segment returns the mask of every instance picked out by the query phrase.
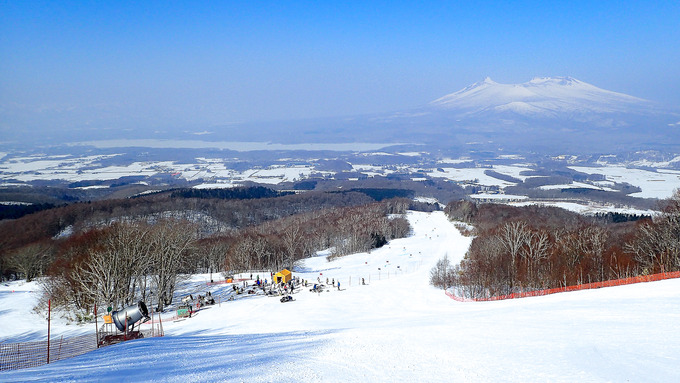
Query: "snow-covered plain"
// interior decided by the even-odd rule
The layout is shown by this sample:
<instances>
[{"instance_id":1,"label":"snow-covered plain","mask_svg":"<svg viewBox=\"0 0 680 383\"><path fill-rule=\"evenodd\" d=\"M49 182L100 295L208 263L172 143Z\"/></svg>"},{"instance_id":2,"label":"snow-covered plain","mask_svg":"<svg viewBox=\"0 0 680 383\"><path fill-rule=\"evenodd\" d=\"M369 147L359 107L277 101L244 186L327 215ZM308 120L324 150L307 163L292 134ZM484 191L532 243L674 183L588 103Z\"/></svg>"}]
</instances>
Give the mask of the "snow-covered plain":
<instances>
[{"instance_id":1,"label":"snow-covered plain","mask_svg":"<svg viewBox=\"0 0 680 383\"><path fill-rule=\"evenodd\" d=\"M485 171L497 169L485 168L454 168L442 167L444 168L430 169L426 172L430 177L437 178L445 178L454 181L461 182L474 183L487 186L497 186L501 188L508 186L514 186L516 183L499 179L485 174ZM503 170L507 171L511 167L506 166ZM518 173L517 171L512 171L513 174ZM525 171L529 169L521 169Z\"/></svg>"},{"instance_id":2,"label":"snow-covered plain","mask_svg":"<svg viewBox=\"0 0 680 383\"><path fill-rule=\"evenodd\" d=\"M626 206L621 206L614 204L599 203L597 202L581 203L561 201L509 201L508 205L521 207L522 206L536 205L539 206L550 206L557 207L584 215L588 215L591 216L599 213L603 214L610 213L630 214L652 216L659 214L659 211L646 209L638 209Z\"/></svg>"},{"instance_id":3,"label":"snow-covered plain","mask_svg":"<svg viewBox=\"0 0 680 383\"><path fill-rule=\"evenodd\" d=\"M352 255L329 262L322 256L301 262L294 275L310 280L330 278L341 281L341 289L316 294L304 289L294 294L295 301L281 304L277 298L249 296L212 307L187 320L165 323L166 337L131 341L38 368L0 373L0 381L159 381L168 382L201 381L269 382L278 381L326 382L408 381L513 382L671 382L680 380L680 279L498 302L458 303L428 284L429 269L445 254L455 263L463 257L471 238L462 237L441 212L429 213L408 213L414 231L409 238L396 240L373 252ZM34 330L17 327L22 318L12 317L19 294L27 305L30 293L3 293L0 312L1 336ZM198 283L207 276L197 276L193 282ZM363 276L368 285L357 283ZM24 322L36 320L28 314Z\"/></svg>"},{"instance_id":4,"label":"snow-covered plain","mask_svg":"<svg viewBox=\"0 0 680 383\"><path fill-rule=\"evenodd\" d=\"M197 157L194 162L158 161L132 162L125 165L103 165L102 161L117 157L123 154L74 156L66 155L40 155L17 157L6 157L0 161L0 187L25 185L35 181L63 180L69 182L92 181L109 181L131 176L150 177L159 175L170 176L196 183L195 188L229 188L253 182L264 184L275 184L298 181L319 176L331 178L335 176L335 172L318 169L313 160L303 164L296 161L284 161L266 166L257 166L244 170L234 170L228 166L234 159ZM469 162L469 159L447 159L431 167L408 164L386 165L371 163L350 163L353 171L360 172L369 177L389 175L395 173L411 173L415 175L414 180L425 180L423 173L429 177L449 180L460 184L504 188L517 184L511 180L495 178L489 170L524 181L536 166L519 160L514 164L488 164L483 167L460 168L452 165ZM671 197L675 189L680 188L680 170L659 168L655 170L629 168L619 165L603 163L603 166L592 167L582 166L569 166L574 170L589 174L603 174L607 180L591 183L573 183L569 185L544 185L541 189L580 187L611 191L614 182L621 183L625 182L641 188L641 192L630 194L634 197L663 199ZM419 152L399 154L413 156L424 154ZM381 153L372 151L372 156ZM101 188L106 186L94 185Z\"/></svg>"},{"instance_id":5,"label":"snow-covered plain","mask_svg":"<svg viewBox=\"0 0 680 383\"><path fill-rule=\"evenodd\" d=\"M608 187L598 186L590 184L579 182L573 182L570 184L546 185L540 186L539 189L544 190L566 189L573 188L582 188L598 190L607 191L614 191L616 190Z\"/></svg>"},{"instance_id":6,"label":"snow-covered plain","mask_svg":"<svg viewBox=\"0 0 680 383\"><path fill-rule=\"evenodd\" d=\"M672 194L674 190L680 188L680 171L668 169L657 169L657 172L640 169L633 169L620 166L591 167L575 166L570 166L571 169L588 174L601 174L605 176L607 180L617 182L626 182L641 188L642 192L632 193L630 196L644 198L669 198Z\"/></svg>"}]
</instances>

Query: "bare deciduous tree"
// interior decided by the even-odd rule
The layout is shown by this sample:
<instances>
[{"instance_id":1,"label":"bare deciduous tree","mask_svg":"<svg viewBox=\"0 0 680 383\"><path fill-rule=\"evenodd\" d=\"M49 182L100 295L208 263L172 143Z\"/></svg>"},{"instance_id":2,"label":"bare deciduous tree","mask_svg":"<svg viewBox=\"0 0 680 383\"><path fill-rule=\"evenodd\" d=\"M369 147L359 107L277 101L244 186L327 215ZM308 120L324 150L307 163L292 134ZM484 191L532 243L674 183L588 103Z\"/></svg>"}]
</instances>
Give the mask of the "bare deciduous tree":
<instances>
[{"instance_id":1,"label":"bare deciduous tree","mask_svg":"<svg viewBox=\"0 0 680 383\"><path fill-rule=\"evenodd\" d=\"M443 289L447 289L449 287L454 285L455 273L453 266L450 262L446 254L444 257L437 261L436 265L431 269L430 274L430 284Z\"/></svg>"},{"instance_id":2,"label":"bare deciduous tree","mask_svg":"<svg viewBox=\"0 0 680 383\"><path fill-rule=\"evenodd\" d=\"M9 254L6 258L7 266L12 269L17 273L24 276L28 281L32 281L36 277L43 275L50 262L52 257L53 249L49 243L43 242L37 242L20 248Z\"/></svg>"},{"instance_id":3,"label":"bare deciduous tree","mask_svg":"<svg viewBox=\"0 0 680 383\"><path fill-rule=\"evenodd\" d=\"M190 224L186 222L173 220L164 220L153 226L150 234L152 273L158 297L157 311L163 311L164 307L172 302L175 288L178 276L183 266L183 262L186 254L194 243L197 237L195 228Z\"/></svg>"},{"instance_id":4,"label":"bare deciduous tree","mask_svg":"<svg viewBox=\"0 0 680 383\"><path fill-rule=\"evenodd\" d=\"M103 302L114 307L130 304L138 298L144 299L147 291L146 276L150 263L150 249L149 235L150 229L147 225L139 223L119 223L103 230L98 246L91 248L88 257L75 264L74 273L82 289L90 295L94 301Z\"/></svg>"},{"instance_id":5,"label":"bare deciduous tree","mask_svg":"<svg viewBox=\"0 0 680 383\"><path fill-rule=\"evenodd\" d=\"M543 278L539 275L535 275L537 270L541 270L542 263L547 259L550 248L550 242L548 233L543 230L536 230L538 231L533 231L525 238L525 244L522 248L521 254L523 258L527 259L528 271L528 280L532 283L540 282ZM534 287L538 287L536 284Z\"/></svg>"},{"instance_id":6,"label":"bare deciduous tree","mask_svg":"<svg viewBox=\"0 0 680 383\"><path fill-rule=\"evenodd\" d=\"M526 222L520 221L516 221L503 224L499 232L498 236L503 246L508 253L510 258L508 274L509 274L511 289L514 285L516 269L516 264L522 252L522 248L526 245L531 233Z\"/></svg>"}]
</instances>

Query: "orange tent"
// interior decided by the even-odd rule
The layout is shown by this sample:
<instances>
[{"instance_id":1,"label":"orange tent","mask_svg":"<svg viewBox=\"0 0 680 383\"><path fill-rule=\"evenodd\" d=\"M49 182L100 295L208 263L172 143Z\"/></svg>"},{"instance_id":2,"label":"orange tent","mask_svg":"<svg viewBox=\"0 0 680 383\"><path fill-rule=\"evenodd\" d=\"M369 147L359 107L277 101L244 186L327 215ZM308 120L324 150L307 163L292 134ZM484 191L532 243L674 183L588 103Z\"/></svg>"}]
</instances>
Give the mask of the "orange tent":
<instances>
[{"instance_id":1,"label":"orange tent","mask_svg":"<svg viewBox=\"0 0 680 383\"><path fill-rule=\"evenodd\" d=\"M276 283L281 283L281 282L285 283L289 282L292 278L292 274L289 270L285 269L283 269L275 274L273 278L273 282Z\"/></svg>"}]
</instances>

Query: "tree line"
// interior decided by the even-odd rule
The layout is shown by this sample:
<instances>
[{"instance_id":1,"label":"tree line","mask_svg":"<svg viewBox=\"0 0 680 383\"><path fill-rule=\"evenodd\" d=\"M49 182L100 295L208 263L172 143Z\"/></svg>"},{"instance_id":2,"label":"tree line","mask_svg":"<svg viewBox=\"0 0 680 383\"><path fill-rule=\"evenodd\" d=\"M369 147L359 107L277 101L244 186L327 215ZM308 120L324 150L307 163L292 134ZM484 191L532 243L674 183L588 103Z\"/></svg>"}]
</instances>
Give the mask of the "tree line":
<instances>
[{"instance_id":1,"label":"tree line","mask_svg":"<svg viewBox=\"0 0 680 383\"><path fill-rule=\"evenodd\" d=\"M49 268L43 283L53 305L72 308L85 312L92 309L94 302L115 307L127 305L141 299L154 304L159 312L173 302L174 291L181 275L206 272L232 275L236 272L257 269L275 270L293 267L296 261L313 255L316 251L332 247L333 254L337 256L381 246L389 240L407 235L410 228L405 218L387 217L390 213L404 212L403 204L395 200L356 207L336 208L301 214L224 234L201 237L197 224L173 219L164 219L152 224L145 221L120 222L101 228L92 229L71 237L60 244L55 261Z\"/></svg>"},{"instance_id":2,"label":"tree line","mask_svg":"<svg viewBox=\"0 0 680 383\"><path fill-rule=\"evenodd\" d=\"M79 233L98 227L141 217L157 219L172 218L196 223L203 236L234 231L250 226L255 226L267 221L307 212L338 207L359 206L375 202L368 195L357 192L339 193L309 192L297 195L287 195L279 197L252 199L188 198L172 195L172 191L134 198L116 199L78 203L40 211L15 219L0 220L0 280L26 278L31 279L42 274L54 257L55 249L61 240L71 233ZM19 263L31 263L30 269L26 266L19 265ZM42 247L48 247L45 251L35 251Z\"/></svg>"},{"instance_id":3,"label":"tree line","mask_svg":"<svg viewBox=\"0 0 680 383\"><path fill-rule=\"evenodd\" d=\"M475 236L465 257L457 266L443 258L431 272L431 283L442 288L454 287L467 297L477 298L616 279L632 276L680 270L680 192L676 192L673 198L665 202L661 214L653 217L642 218L638 216L588 217L557 208L532 206L523 207L489 204L477 205L469 201L459 201L448 204L445 210L451 219L467 222L475 226Z\"/></svg>"},{"instance_id":4,"label":"tree line","mask_svg":"<svg viewBox=\"0 0 680 383\"><path fill-rule=\"evenodd\" d=\"M272 190L272 189L260 186L253 187L239 187L219 189L201 189L191 188L175 190L171 192L171 197L193 198L226 199L252 199L271 198L294 194L291 192L283 192Z\"/></svg>"},{"instance_id":5,"label":"tree line","mask_svg":"<svg viewBox=\"0 0 680 383\"><path fill-rule=\"evenodd\" d=\"M141 299L147 301L160 311L172 303L175 287L182 275L197 273L223 273L227 275L244 270L291 268L298 260L311 256L319 250L331 248L333 257L383 246L389 240L407 235L410 229L407 220L400 216L409 208L434 209L433 205L402 199L392 199L376 202L362 193L346 193L309 193L257 199L258 205L252 199L233 201L155 196L142 199L153 206L145 206L137 201L125 200L110 208L113 202L84 204L45 211L3 224L9 235L1 239L3 275L9 278L25 278L29 280L42 276L41 283L54 306L74 309L82 313L91 312L94 303L118 308ZM239 220L226 222L213 218L229 216L239 214ZM234 207L232 211L218 212L209 207ZM211 218L195 220L197 211ZM205 228L220 222L223 230ZM20 239L33 239L25 244L17 245ZM63 216L54 215L59 211L64 212Z\"/></svg>"}]
</instances>

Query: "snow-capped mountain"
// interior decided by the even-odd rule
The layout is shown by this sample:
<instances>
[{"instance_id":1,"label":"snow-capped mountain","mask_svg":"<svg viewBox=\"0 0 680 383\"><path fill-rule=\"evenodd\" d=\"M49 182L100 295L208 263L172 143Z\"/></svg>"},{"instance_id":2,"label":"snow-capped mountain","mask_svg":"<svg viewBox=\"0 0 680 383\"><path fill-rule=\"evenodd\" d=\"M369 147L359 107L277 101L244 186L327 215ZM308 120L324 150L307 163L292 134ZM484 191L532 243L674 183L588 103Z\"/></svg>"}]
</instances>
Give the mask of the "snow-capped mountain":
<instances>
[{"instance_id":1,"label":"snow-capped mountain","mask_svg":"<svg viewBox=\"0 0 680 383\"><path fill-rule=\"evenodd\" d=\"M403 144L409 146L429 146L447 150L476 151L512 150L553 153L560 152L579 153L633 151L649 149L680 150L679 112L662 108L654 102L600 88L570 77L535 78L523 84L499 84L489 78L437 99L419 108L371 115L299 121L289 123L258 125L252 127L234 126L223 129L220 133L232 140L248 141L250 132L263 130L268 140L287 143L370 142Z\"/></svg>"},{"instance_id":2,"label":"snow-capped mountain","mask_svg":"<svg viewBox=\"0 0 680 383\"><path fill-rule=\"evenodd\" d=\"M244 135L261 128L269 140L291 143L295 140L310 143L347 142L368 142L391 143L422 148L426 146L448 150L484 152L498 149L550 153L575 153L612 152L646 150L680 150L680 132L676 123L680 120L680 112L666 109L654 102L624 94L606 90L570 77L547 77L534 79L523 84L499 84L488 78L454 93L446 95L418 108L387 113L350 117L300 121L289 123L260 125L253 128L231 127L220 132L231 139L248 140Z\"/></svg>"},{"instance_id":3,"label":"snow-capped mountain","mask_svg":"<svg viewBox=\"0 0 680 383\"><path fill-rule=\"evenodd\" d=\"M565 113L571 114L604 113L647 113L656 108L652 102L624 94L608 91L570 77L551 77L535 78L528 82L520 84L504 84L496 83L488 77L484 81L473 84L457 92L442 97L431 102L430 106L437 110L453 111L462 116L469 116L510 112L520 115L535 117L546 117L553 118Z\"/></svg>"},{"instance_id":4,"label":"snow-capped mountain","mask_svg":"<svg viewBox=\"0 0 680 383\"><path fill-rule=\"evenodd\" d=\"M680 151L680 115L678 108L668 109L654 102L600 88L570 77L543 77L519 84L499 84L489 78L437 99L421 107L389 113L304 120L234 124L210 127L210 141L243 142L265 142L291 144L308 144L312 150L323 150L313 145L321 143L367 143L396 144L412 147L428 146L449 150L485 152L499 149L536 152L559 153L614 152L648 150ZM94 141L119 137L119 129L54 129L54 133L37 134L29 140L17 136L12 139L28 147L80 140ZM138 135L130 138L195 140L197 136L184 129L178 131L168 128L149 135L148 130L131 130L129 134ZM5 130L6 140L11 132Z\"/></svg>"}]
</instances>

